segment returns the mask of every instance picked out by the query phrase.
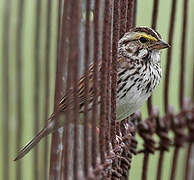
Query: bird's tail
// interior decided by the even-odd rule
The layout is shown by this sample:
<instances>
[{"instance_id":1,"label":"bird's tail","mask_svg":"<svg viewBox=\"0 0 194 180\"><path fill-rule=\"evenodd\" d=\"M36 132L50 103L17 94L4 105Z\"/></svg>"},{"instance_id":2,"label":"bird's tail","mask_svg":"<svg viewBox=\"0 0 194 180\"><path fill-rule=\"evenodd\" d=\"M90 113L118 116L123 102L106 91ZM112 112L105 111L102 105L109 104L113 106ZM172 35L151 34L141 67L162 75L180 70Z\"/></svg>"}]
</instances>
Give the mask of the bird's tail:
<instances>
[{"instance_id":1,"label":"bird's tail","mask_svg":"<svg viewBox=\"0 0 194 180\"><path fill-rule=\"evenodd\" d=\"M54 124L53 120L52 120L48 122L45 128L40 131L26 146L22 149L14 160L15 161L19 160L20 159L28 153L40 140L51 132L52 132L54 128Z\"/></svg>"}]
</instances>

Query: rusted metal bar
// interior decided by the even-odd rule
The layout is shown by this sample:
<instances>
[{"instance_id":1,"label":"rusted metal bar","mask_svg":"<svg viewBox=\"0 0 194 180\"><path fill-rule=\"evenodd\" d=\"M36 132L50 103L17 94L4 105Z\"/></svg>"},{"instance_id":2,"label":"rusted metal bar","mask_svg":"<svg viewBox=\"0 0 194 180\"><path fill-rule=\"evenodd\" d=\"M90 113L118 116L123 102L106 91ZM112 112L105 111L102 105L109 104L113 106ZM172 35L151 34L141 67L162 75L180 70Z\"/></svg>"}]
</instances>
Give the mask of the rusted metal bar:
<instances>
[{"instance_id":1,"label":"rusted metal bar","mask_svg":"<svg viewBox=\"0 0 194 180\"><path fill-rule=\"evenodd\" d=\"M118 139L118 135L120 138L121 134L120 127L120 122L116 122L116 108L117 88L117 63L118 63L117 58L118 58L117 55L118 42L121 36L124 35L126 26L125 21L126 14L125 16L124 14L122 18L121 15L121 6L125 9L123 13L127 13L127 8L124 1L118 0L120 1L114 1L113 21L113 49L112 66L112 100L111 98L112 104L112 116L111 125L112 125L111 129L112 133L111 132L112 137L111 138L113 147L113 151L115 156L114 160L112 164L112 179L122 178L122 171L120 165L121 165L121 161L120 154L121 156L120 140L122 139ZM114 96L115 98L114 100L113 98ZM122 30L122 34L121 32ZM113 110L114 108L114 112Z\"/></svg>"},{"instance_id":2,"label":"rusted metal bar","mask_svg":"<svg viewBox=\"0 0 194 180\"><path fill-rule=\"evenodd\" d=\"M18 12L17 19L18 17L17 27L16 38L17 36L16 47L16 60L17 64L16 69L17 67L16 74L16 92L17 92L16 96L16 100L17 106L16 104L17 110L17 126L16 131L17 129L16 144L16 149L19 150L20 148L22 137L23 124L22 121L23 108L22 101L23 88L22 87L23 83L22 79L23 73L22 75L23 70L22 59L22 39L23 21L24 3L24 2L25 1L21 0L18 3ZM16 176L17 180L20 180L22 175L21 161L18 161L16 165Z\"/></svg>"},{"instance_id":3,"label":"rusted metal bar","mask_svg":"<svg viewBox=\"0 0 194 180\"><path fill-rule=\"evenodd\" d=\"M127 21L127 12L128 8L127 10L128 6L128 0L120 0L120 11L121 9L120 16L120 38L126 33Z\"/></svg>"},{"instance_id":4,"label":"rusted metal bar","mask_svg":"<svg viewBox=\"0 0 194 180\"><path fill-rule=\"evenodd\" d=\"M182 148L183 146L186 141L187 136L185 134L186 116L185 112L182 109L177 115L173 115L172 121L171 124L171 128L174 134L174 149L172 165L171 172L171 180L175 179L176 173L176 169L178 162L178 157L180 150L181 146Z\"/></svg>"},{"instance_id":5,"label":"rusted metal bar","mask_svg":"<svg viewBox=\"0 0 194 180\"><path fill-rule=\"evenodd\" d=\"M48 0L47 3L46 7L47 11L46 27L46 31L45 36L46 34L45 49L45 54L46 52L45 61L45 93L44 91L45 96L44 109L44 114L45 124L46 124L48 120L49 106L50 82L50 55L51 43L50 39L51 31L51 19L52 13L51 0ZM48 179L48 137L46 137L44 141L44 179Z\"/></svg>"},{"instance_id":6,"label":"rusted metal bar","mask_svg":"<svg viewBox=\"0 0 194 180\"><path fill-rule=\"evenodd\" d=\"M41 1L37 1L36 4L36 17L35 34L35 39L34 48L35 52L34 57L34 74L35 78L34 83L34 120L34 134L36 134L38 132L39 128L39 118L40 114L39 101L39 96L40 84L39 80L40 72L39 74L40 62L40 27L41 20L40 22L41 10ZM34 164L36 164L38 165L34 166L34 175L35 179L39 179L38 171L39 167L38 161L38 147L37 145L34 149L34 160L33 158Z\"/></svg>"},{"instance_id":7,"label":"rusted metal bar","mask_svg":"<svg viewBox=\"0 0 194 180\"><path fill-rule=\"evenodd\" d=\"M158 0L154 0L154 4L152 14L152 28L155 29L156 29L157 22L158 12ZM145 152L144 157L143 164L142 179L142 180L146 180L147 178L147 168L149 160L149 152ZM149 97L147 104L148 112L148 113L150 117L153 113L152 97L153 96ZM152 118L149 118L152 123L153 123L153 122Z\"/></svg>"},{"instance_id":8,"label":"rusted metal bar","mask_svg":"<svg viewBox=\"0 0 194 180\"><path fill-rule=\"evenodd\" d=\"M137 0L132 0L134 1L133 10L133 16L132 23L132 27L135 27L136 25L136 19L137 15L136 17L137 11Z\"/></svg>"},{"instance_id":9,"label":"rusted metal bar","mask_svg":"<svg viewBox=\"0 0 194 180\"><path fill-rule=\"evenodd\" d=\"M148 167L149 157L149 152L145 152L143 161L142 174L142 180L146 180L147 178Z\"/></svg>"},{"instance_id":10,"label":"rusted metal bar","mask_svg":"<svg viewBox=\"0 0 194 180\"><path fill-rule=\"evenodd\" d=\"M155 29L156 29L157 22L158 12L158 8L159 2L158 1L160 0L154 0L154 3L152 15L152 28ZM149 116L152 112L152 107L153 109L152 100L152 95L148 100L148 110Z\"/></svg>"},{"instance_id":11,"label":"rusted metal bar","mask_svg":"<svg viewBox=\"0 0 194 180\"><path fill-rule=\"evenodd\" d=\"M107 61L108 59L107 66L107 96L106 109L107 107L106 121L107 131L105 131L106 143L106 152L109 156L110 152L110 139L111 121L110 117L111 109L111 90L111 72L110 74L111 70L112 56L112 47L111 45L112 41L111 37L112 33L112 18L113 4L113 0L109 0L109 5L107 15L107 22L106 20L107 26L107 34L106 32L107 40Z\"/></svg>"},{"instance_id":12,"label":"rusted metal bar","mask_svg":"<svg viewBox=\"0 0 194 180\"><path fill-rule=\"evenodd\" d=\"M170 73L172 57L172 49L173 47L169 48L168 47L167 58L167 62L165 76L164 93L164 105L165 113L169 112L168 111L169 103L169 95L168 97L169 89L169 85ZM171 11L171 15L169 29L168 38L168 42L171 46L172 45L174 36L173 37L174 33L174 29L176 13L176 8L177 0L173 0L172 2Z\"/></svg>"},{"instance_id":13,"label":"rusted metal bar","mask_svg":"<svg viewBox=\"0 0 194 180\"><path fill-rule=\"evenodd\" d=\"M152 29L156 29L157 24L158 12L159 0L154 0L154 5L152 6L154 6L152 14Z\"/></svg>"},{"instance_id":14,"label":"rusted metal bar","mask_svg":"<svg viewBox=\"0 0 194 180\"><path fill-rule=\"evenodd\" d=\"M78 172L78 147L79 149L78 142L79 135L78 131L79 111L79 98L77 88L78 77L79 69L78 70L80 58L79 51L79 35L80 15L80 1L78 0L74 0L74 3L71 3L70 12L71 21L70 28L71 30L69 36L70 43L69 60L68 64L72 63L72 67L68 70L71 70L72 72L72 76L73 84L72 82L73 92L73 111L72 111L74 115L73 114L74 128L74 141L73 164L73 169L74 179L77 180L79 179Z\"/></svg>"},{"instance_id":15,"label":"rusted metal bar","mask_svg":"<svg viewBox=\"0 0 194 180\"><path fill-rule=\"evenodd\" d=\"M69 22L68 19L68 15L69 1L65 0L63 8L60 7L62 6L62 1L59 1L58 8L58 36L57 40L59 45L58 47L57 62L56 79L55 90L55 101L54 108L56 109L64 93L65 83L62 79L66 79L65 69L68 56L68 43L66 40L66 36L68 35L68 31L67 27ZM61 158L62 154L62 150L57 151L59 150L57 148L59 144L63 144L62 143L63 138L61 138L61 132L63 134L64 131L59 132L55 131L57 132L53 133L51 145L51 150L50 167L49 178L52 179L61 179L62 177L62 171L64 174L64 179L65 177L66 179L67 175L66 169L67 170L65 162L66 160L68 163L68 157L64 158L64 162L61 165L65 167L61 167L60 163L63 159ZM70 82L71 81L67 81L67 88L68 86L69 88ZM61 11L62 8L63 13L62 19L60 18L61 16ZM64 152L65 150L69 151L68 150L68 145L65 147ZM67 126L67 132L69 127L68 125L70 125L67 123L66 128ZM68 117L66 117L66 122L69 122L68 121ZM68 143L69 142L64 142L68 144ZM65 152L64 153L64 157L65 156Z\"/></svg>"},{"instance_id":16,"label":"rusted metal bar","mask_svg":"<svg viewBox=\"0 0 194 180\"><path fill-rule=\"evenodd\" d=\"M97 166L97 150L96 146L97 142L97 138L96 129L97 121L98 107L97 109L98 101L98 95L99 93L98 88L99 84L98 81L94 81L94 97L93 101L92 120L93 120L92 125L92 150L91 148L92 154L92 166L94 170ZM95 1L94 10L94 69L93 73L94 79L98 79L99 76L98 71L99 53L99 14L100 0L99 1Z\"/></svg>"},{"instance_id":17,"label":"rusted metal bar","mask_svg":"<svg viewBox=\"0 0 194 180\"><path fill-rule=\"evenodd\" d=\"M188 0L184 0L183 3L183 11L182 34L181 52L180 61L180 68L181 66L180 73L180 92L179 96L180 108L181 110L179 111L183 110L184 100L184 91L185 79L184 81L185 75L185 63L186 61L185 56L186 38L187 22L188 4ZM172 166L171 176L171 180L173 180L175 179L177 163L178 159L179 152L180 146L176 146L174 150ZM176 137L176 134L175 135Z\"/></svg>"},{"instance_id":18,"label":"rusted metal bar","mask_svg":"<svg viewBox=\"0 0 194 180\"><path fill-rule=\"evenodd\" d=\"M158 10L159 0L154 0L153 10L152 15L152 28L155 29L156 29L157 21L158 14ZM152 112L152 107L153 109L152 104L152 95L148 100L148 105L147 103L148 107L148 113L151 114Z\"/></svg>"},{"instance_id":19,"label":"rusted metal bar","mask_svg":"<svg viewBox=\"0 0 194 180\"><path fill-rule=\"evenodd\" d=\"M63 171L64 175L62 176L64 176L64 180L67 180L69 175L69 160L70 158L68 154L69 154L69 148L70 144L69 146L70 140L70 120L71 116L70 115L72 114L68 105L65 112L65 119L66 123L65 130L63 135L64 137L63 136L64 140L64 144L67 146L64 148L63 154L64 152L64 167ZM69 57L68 61L68 69L67 80L67 84L66 93L69 94L70 89L69 89L72 85L72 80L73 82L72 78L73 80L72 74L71 72L73 68L72 63L69 63L70 62ZM68 31L70 34L70 29L68 26Z\"/></svg>"},{"instance_id":20,"label":"rusted metal bar","mask_svg":"<svg viewBox=\"0 0 194 180\"><path fill-rule=\"evenodd\" d=\"M184 99L185 83L185 64L186 60L185 56L186 42L187 23L188 6L188 0L184 0L183 5L183 18L182 31L181 48L180 65L181 69L180 74L180 86L179 88L180 92L179 96L180 95L179 99L180 103L180 108L183 108Z\"/></svg>"},{"instance_id":21,"label":"rusted metal bar","mask_svg":"<svg viewBox=\"0 0 194 180\"><path fill-rule=\"evenodd\" d=\"M58 60L59 57L59 53L60 41L60 37L61 25L62 13L63 7L62 9L62 4L63 0L58 0L58 4L57 11L58 11L57 18L57 42L58 42L56 46L56 49L57 55L56 56Z\"/></svg>"},{"instance_id":22,"label":"rusted metal bar","mask_svg":"<svg viewBox=\"0 0 194 180\"><path fill-rule=\"evenodd\" d=\"M114 170L112 174L114 175L111 175L115 178L118 178L123 179L123 172L124 170L122 168L122 160L120 159L124 159L120 156L122 156L122 151L124 147L125 146L121 147L122 139L121 122L116 122L116 133L117 137L115 143L113 147L115 147L114 152L116 156L115 161L113 163L113 170ZM118 23L119 31L119 39L125 34L127 25L126 22L127 24L126 17L127 19L128 2L126 1L120 0L117 9L118 7L119 12L118 16L119 20ZM118 40L117 43L116 48L118 48ZM133 8L131 11L133 12ZM120 137L121 139L117 138Z\"/></svg>"},{"instance_id":23,"label":"rusted metal bar","mask_svg":"<svg viewBox=\"0 0 194 180\"><path fill-rule=\"evenodd\" d=\"M164 105L165 113L169 113L169 99L168 95L169 91L169 82L170 74L172 54L172 48L169 48L167 54L167 62L165 76L164 93ZM171 46L173 41L175 19L176 11L176 0L174 0L172 1L171 10L170 22L169 26L168 41L168 42ZM159 155L158 165L157 174L157 180L159 180L161 179L162 169L163 161L165 152L162 148ZM169 121L170 119L166 117L164 120L165 121Z\"/></svg>"},{"instance_id":24,"label":"rusted metal bar","mask_svg":"<svg viewBox=\"0 0 194 180\"><path fill-rule=\"evenodd\" d=\"M169 122L172 117L171 118L169 114L161 118L157 118L156 121L156 133L159 137L160 138L158 150L159 148L160 152L158 161L157 176L157 180L160 180L161 178L162 172L162 168L165 152L166 150L167 152L171 143L171 141L168 135L168 132L170 128L170 122Z\"/></svg>"},{"instance_id":25,"label":"rusted metal bar","mask_svg":"<svg viewBox=\"0 0 194 180\"><path fill-rule=\"evenodd\" d=\"M3 95L2 100L3 107L2 105L3 111L2 117L3 121L3 124L2 122L4 140L3 143L3 168L2 175L3 179L9 180L10 178L10 163L9 165L10 148L9 144L10 140L9 132L10 120L9 115L10 111L9 102L9 92L10 94L9 85L9 66L10 56L9 52L10 38L9 34L10 26L10 13L11 13L10 9L12 2L11 0L7 0L4 7L3 20L3 36L2 34L3 40L3 48L2 53L3 51L3 66L2 70L3 84Z\"/></svg>"},{"instance_id":26,"label":"rusted metal bar","mask_svg":"<svg viewBox=\"0 0 194 180\"><path fill-rule=\"evenodd\" d=\"M152 104L152 97L151 95L148 99L147 104L148 110L148 114L151 114L152 112L153 105Z\"/></svg>"},{"instance_id":27,"label":"rusted metal bar","mask_svg":"<svg viewBox=\"0 0 194 180\"><path fill-rule=\"evenodd\" d=\"M100 114L100 134L99 138L100 146L100 156L102 164L106 163L105 162L105 129L106 125L107 109L107 100L106 102L107 94L107 68L109 59L108 54L109 47L108 46L109 39L107 38L109 37L108 32L109 25L108 23L109 19L108 14L109 16L109 7L110 3L109 0L106 0L105 3L104 14L104 18L103 37L103 42L102 49L103 47L102 57L103 61L102 62L102 67L100 76L102 81L101 80L100 87L100 95L101 99Z\"/></svg>"},{"instance_id":28,"label":"rusted metal bar","mask_svg":"<svg viewBox=\"0 0 194 180\"><path fill-rule=\"evenodd\" d=\"M170 180L174 180L175 179L176 171L177 164L178 154L180 149L177 147L175 147L173 155L173 161L172 165L171 172Z\"/></svg>"},{"instance_id":29,"label":"rusted metal bar","mask_svg":"<svg viewBox=\"0 0 194 180\"><path fill-rule=\"evenodd\" d=\"M191 176L192 172L191 174L192 170L191 168L192 166L190 162L192 157L192 149L193 143L190 143L189 142L187 151L186 154L187 152L186 156L186 160L185 175L185 180L191 180L192 179Z\"/></svg>"},{"instance_id":30,"label":"rusted metal bar","mask_svg":"<svg viewBox=\"0 0 194 180\"><path fill-rule=\"evenodd\" d=\"M129 31L132 27L136 26L135 25L134 21L135 23L136 10L136 0L128 0L127 16L127 24L126 31Z\"/></svg>"},{"instance_id":31,"label":"rusted metal bar","mask_svg":"<svg viewBox=\"0 0 194 180\"><path fill-rule=\"evenodd\" d=\"M116 138L116 107L117 89L117 60L116 62L117 56L117 50L118 42L120 35L120 26L119 21L120 17L119 4L120 4L119 0L117 1L114 0L113 20L113 29L112 54L112 81L111 86L112 84L111 99L111 136L113 148L115 148Z\"/></svg>"},{"instance_id":32,"label":"rusted metal bar","mask_svg":"<svg viewBox=\"0 0 194 180\"><path fill-rule=\"evenodd\" d=\"M92 1L88 0L86 2L86 16L85 33L85 60L84 64L85 68L85 79L84 84L85 88L84 95L85 102L84 109L84 174L86 178L88 176L89 160L89 141L88 136L89 138L88 125L88 108L89 86L88 82L89 80L89 56L90 50L89 46L90 32L90 8L91 2Z\"/></svg>"},{"instance_id":33,"label":"rusted metal bar","mask_svg":"<svg viewBox=\"0 0 194 180\"><path fill-rule=\"evenodd\" d=\"M157 180L160 180L161 178L162 172L162 168L164 156L164 150L161 150L159 156L158 162L157 173Z\"/></svg>"},{"instance_id":34,"label":"rusted metal bar","mask_svg":"<svg viewBox=\"0 0 194 180\"><path fill-rule=\"evenodd\" d=\"M71 114L72 114L68 105L65 112L65 119L66 123L65 130L63 133L64 143L66 146L63 151L64 155L62 157L64 156L64 163L63 161L64 166L63 171L64 175L62 176L64 176L64 180L67 180L69 175L69 160L70 158L68 154L69 154L69 148L70 144L69 146L70 140L70 122ZM72 85L72 80L73 82L72 78L73 80L72 73L71 73L73 66L72 68L72 63L69 63L70 61L68 58L68 67L67 82L66 93L69 94L70 89L69 89ZM70 29L71 28L67 27L68 30L67 30L70 34Z\"/></svg>"},{"instance_id":35,"label":"rusted metal bar","mask_svg":"<svg viewBox=\"0 0 194 180\"><path fill-rule=\"evenodd\" d=\"M144 142L144 150L138 152L143 152L144 154L143 164L142 171L142 180L148 179L147 178L147 172L149 160L149 155L150 153L154 153L155 149L155 141L153 137L153 135L155 131L155 124L153 123L153 119L156 118L157 114L156 116L155 108L153 112L154 114L150 116L146 119L147 120L141 121L138 125L138 129L139 135L143 138Z\"/></svg>"}]
</instances>

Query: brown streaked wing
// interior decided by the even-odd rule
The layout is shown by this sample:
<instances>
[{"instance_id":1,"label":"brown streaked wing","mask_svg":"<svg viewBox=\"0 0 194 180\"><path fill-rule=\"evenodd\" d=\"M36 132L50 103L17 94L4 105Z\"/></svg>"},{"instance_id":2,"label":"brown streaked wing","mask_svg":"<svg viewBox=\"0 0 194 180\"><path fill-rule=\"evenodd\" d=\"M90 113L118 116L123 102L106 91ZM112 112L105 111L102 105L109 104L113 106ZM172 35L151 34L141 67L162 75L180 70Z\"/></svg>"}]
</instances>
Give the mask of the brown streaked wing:
<instances>
[{"instance_id":1,"label":"brown streaked wing","mask_svg":"<svg viewBox=\"0 0 194 180\"><path fill-rule=\"evenodd\" d=\"M53 114L56 114L58 112L62 112L67 108L65 107L70 106L70 110L72 108L73 100L73 89L71 86L69 93L64 96L61 100L58 107L56 112ZM85 93L84 95L85 89L85 75L83 75L78 82L78 91L80 106L80 111L84 104L86 99L85 98ZM93 92L94 92L93 88L94 81L93 77L94 73L94 66L92 63L89 67L89 72L88 77L89 81L88 85L89 91L88 99L89 103L93 101ZM98 65L98 72L102 71L101 70L101 60ZM98 80L99 82L99 79Z\"/></svg>"}]
</instances>

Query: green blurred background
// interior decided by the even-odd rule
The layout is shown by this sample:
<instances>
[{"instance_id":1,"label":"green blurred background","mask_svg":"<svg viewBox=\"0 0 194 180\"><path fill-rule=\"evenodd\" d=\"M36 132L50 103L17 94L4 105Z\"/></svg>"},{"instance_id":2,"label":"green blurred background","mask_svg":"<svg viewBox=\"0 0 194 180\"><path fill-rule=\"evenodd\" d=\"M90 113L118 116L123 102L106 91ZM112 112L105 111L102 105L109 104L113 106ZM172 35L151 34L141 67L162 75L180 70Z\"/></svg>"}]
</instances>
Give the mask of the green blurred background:
<instances>
[{"instance_id":1,"label":"green blurred background","mask_svg":"<svg viewBox=\"0 0 194 180\"><path fill-rule=\"evenodd\" d=\"M35 83L34 72L35 72L34 59L35 29L36 5L36 1L32 0L24 0L24 21L22 35L22 78L23 82L22 87L22 121L23 125L22 134L22 145L32 138L34 133L33 128L33 122L35 117L34 112L34 100L33 100L35 91L34 87ZM16 144L16 135L17 121L16 117L17 113L17 108L16 93L15 89L16 85L16 48L17 44L16 39L16 31L18 20L17 16L18 10L18 4L19 0L0 0L0 73L3 69L3 39L4 15L6 10L5 5L10 1L11 5L9 6L10 10L9 45L9 100L10 106L9 121L10 119L9 132L10 139L9 142L9 155L10 179L15 180L17 162L12 162L17 153ZM177 9L175 26L174 39L172 46L173 50L171 74L170 81L170 102L174 107L177 113L179 109L179 89L180 57L182 24L183 6L183 0L179 0L177 3ZM46 36L47 0L40 0L42 6L40 20L41 22L40 31L39 72L40 70L39 84L40 88L39 95L39 107L40 111L39 120L39 128L43 127L44 122L45 76L45 64L46 50L45 46ZM188 25L186 51L186 64L185 95L189 97L191 96L192 86L191 84L193 75L192 72L194 55L193 51L194 43L194 38L193 34L194 28L194 21L192 20L194 1L190 0L188 7ZM50 36L51 40L50 63L50 84L49 99L50 103L49 110L50 114L53 108L56 62L57 27L57 17L58 1L51 1L52 6L51 19L51 32ZM159 0L159 11L157 29L161 34L164 40L168 41L169 22L171 9L171 1L167 0ZM151 26L151 21L153 4L153 0L139 0L137 6L137 25ZM33 171L34 161L32 160L33 156L33 150L21 161L22 167L22 179L33 180L34 178ZM4 120L2 116L3 112L3 88L4 86L2 72L0 76L0 120L0 141L2 145L6 139L3 136L4 131L3 126ZM143 155L139 155L133 158L132 167L130 174L131 179L140 179ZM160 114L163 115L164 111L163 100L164 78L155 92L153 98L154 105L158 106L160 110ZM158 156L158 151L155 155L151 155L148 171L148 180L155 180L156 176ZM171 165L173 148L171 148L169 153L165 153L165 157L163 173L163 180L166 180L170 173L170 169ZM176 180L182 179L184 170L185 150L182 149L179 158L177 176ZM0 180L4 180L2 176L4 168L1 168L4 166L3 157L3 147L1 144L0 148ZM44 179L43 168L44 170L44 163L42 158L39 158L38 167L39 179ZM163 75L166 64L166 55L167 51L162 52L162 61ZM43 156L43 140L39 146L39 157ZM147 117L146 104L142 109L143 117ZM142 140L138 138L139 144L138 148L141 148Z\"/></svg>"}]
</instances>

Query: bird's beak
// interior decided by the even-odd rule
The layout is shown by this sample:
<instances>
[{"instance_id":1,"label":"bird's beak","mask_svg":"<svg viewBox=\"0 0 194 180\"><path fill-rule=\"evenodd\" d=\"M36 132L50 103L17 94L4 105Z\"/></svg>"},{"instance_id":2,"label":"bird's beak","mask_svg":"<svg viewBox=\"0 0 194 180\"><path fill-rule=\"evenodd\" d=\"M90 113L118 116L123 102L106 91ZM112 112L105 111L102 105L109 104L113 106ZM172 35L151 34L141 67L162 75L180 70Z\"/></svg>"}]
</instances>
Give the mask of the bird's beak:
<instances>
[{"instance_id":1,"label":"bird's beak","mask_svg":"<svg viewBox=\"0 0 194 180\"><path fill-rule=\"evenodd\" d=\"M152 49L159 49L157 50L168 48L170 47L170 45L162 40L158 40L152 47Z\"/></svg>"}]
</instances>

